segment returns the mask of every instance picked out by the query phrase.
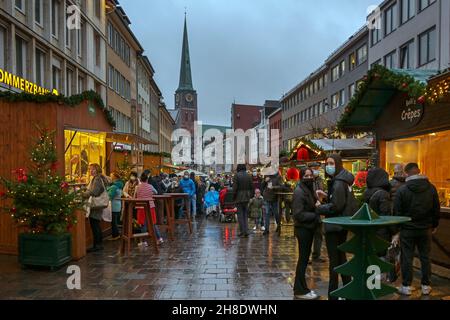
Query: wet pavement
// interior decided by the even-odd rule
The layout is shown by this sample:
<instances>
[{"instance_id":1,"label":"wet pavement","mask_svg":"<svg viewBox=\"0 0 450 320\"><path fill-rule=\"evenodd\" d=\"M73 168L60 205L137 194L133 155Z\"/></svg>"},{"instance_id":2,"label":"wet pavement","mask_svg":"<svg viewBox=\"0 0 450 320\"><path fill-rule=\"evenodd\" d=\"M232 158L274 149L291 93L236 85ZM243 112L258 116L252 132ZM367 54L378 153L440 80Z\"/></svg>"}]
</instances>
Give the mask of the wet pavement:
<instances>
[{"instance_id":1,"label":"wet pavement","mask_svg":"<svg viewBox=\"0 0 450 320\"><path fill-rule=\"evenodd\" d=\"M81 272L81 290L68 290L66 284L69 274L66 274L67 266L57 271L22 269L17 262L17 257L0 256L0 299L175 299L186 300L217 299L276 300L293 300L293 285L297 260L297 246L292 227L284 226L281 236L271 233L268 237L258 233L242 239L237 237L238 229L236 224L220 224L213 220L194 222L194 233L190 237L185 226L177 226L177 240L172 242L168 241L161 245L160 255L155 255L153 247L143 248L135 246L130 257L122 257L119 253L119 242L105 241L105 250L100 253L89 254L85 259L71 264L80 266ZM307 280L311 288L325 299L327 294L328 268L327 263L313 263L307 269ZM439 299L450 295L450 280L433 277L433 294L428 297L421 297L420 290L416 290L411 298L404 297L394 294L385 299ZM414 286L420 289L419 276L416 272ZM326 258L326 249L322 254Z\"/></svg>"}]
</instances>

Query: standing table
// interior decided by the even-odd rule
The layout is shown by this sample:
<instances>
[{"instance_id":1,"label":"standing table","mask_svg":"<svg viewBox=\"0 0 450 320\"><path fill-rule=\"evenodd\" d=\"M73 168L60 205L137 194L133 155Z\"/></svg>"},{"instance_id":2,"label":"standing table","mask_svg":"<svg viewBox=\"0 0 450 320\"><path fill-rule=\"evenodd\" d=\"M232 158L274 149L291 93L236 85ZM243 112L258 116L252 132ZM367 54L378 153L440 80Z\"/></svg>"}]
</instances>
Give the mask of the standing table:
<instances>
[{"instance_id":1,"label":"standing table","mask_svg":"<svg viewBox=\"0 0 450 320\"><path fill-rule=\"evenodd\" d=\"M170 196L171 217L173 220L173 224L175 225L184 224L188 224L190 234L192 234L192 225L190 211L190 199L189 194L185 193L167 193L169 194L165 194ZM185 206L186 212L186 218L182 219L175 219L175 200L177 199L184 199Z\"/></svg>"},{"instance_id":2,"label":"standing table","mask_svg":"<svg viewBox=\"0 0 450 320\"><path fill-rule=\"evenodd\" d=\"M169 239L173 241L174 239L175 222L174 215L174 209L172 205L171 195L167 194L162 194L164 195L155 195L152 197L156 200L161 200L157 202L159 203L163 202L165 210L167 214L166 219L166 221L161 221L161 224L157 224L160 228L164 230L169 235Z\"/></svg>"}]
</instances>

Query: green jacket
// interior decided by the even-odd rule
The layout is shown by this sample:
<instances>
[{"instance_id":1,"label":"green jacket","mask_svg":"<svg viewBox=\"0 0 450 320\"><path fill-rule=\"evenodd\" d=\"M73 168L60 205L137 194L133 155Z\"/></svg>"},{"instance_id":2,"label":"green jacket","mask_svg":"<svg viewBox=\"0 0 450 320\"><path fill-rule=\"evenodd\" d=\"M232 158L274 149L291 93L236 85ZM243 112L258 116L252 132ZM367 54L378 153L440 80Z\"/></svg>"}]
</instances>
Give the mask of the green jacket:
<instances>
[{"instance_id":1,"label":"green jacket","mask_svg":"<svg viewBox=\"0 0 450 320\"><path fill-rule=\"evenodd\" d=\"M249 216L252 218L256 218L260 216L261 216L263 208L264 200L265 199L261 196L258 198L255 197L249 200L248 208L249 210Z\"/></svg>"}]
</instances>

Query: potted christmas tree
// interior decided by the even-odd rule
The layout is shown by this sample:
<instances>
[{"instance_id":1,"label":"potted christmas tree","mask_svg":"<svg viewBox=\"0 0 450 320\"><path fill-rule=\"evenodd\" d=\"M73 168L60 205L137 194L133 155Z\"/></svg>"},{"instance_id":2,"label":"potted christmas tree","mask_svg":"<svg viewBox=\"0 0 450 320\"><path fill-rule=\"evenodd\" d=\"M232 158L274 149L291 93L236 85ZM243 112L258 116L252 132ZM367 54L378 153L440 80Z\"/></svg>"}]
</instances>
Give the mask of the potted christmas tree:
<instances>
[{"instance_id":1,"label":"potted christmas tree","mask_svg":"<svg viewBox=\"0 0 450 320\"><path fill-rule=\"evenodd\" d=\"M54 132L38 128L40 135L35 146L30 152L31 164L28 169L20 168L13 171L14 179L8 180L0 177L0 183L6 188L5 192L0 193L1 197L8 199L9 206L3 209L10 214L13 219L18 225L21 231L19 235L19 262L25 266L44 266L54 268L60 267L71 260L71 235L68 231L75 222L74 210L81 206L81 199L79 191L71 190L66 180L57 173L57 155L54 140Z\"/></svg>"}]
</instances>

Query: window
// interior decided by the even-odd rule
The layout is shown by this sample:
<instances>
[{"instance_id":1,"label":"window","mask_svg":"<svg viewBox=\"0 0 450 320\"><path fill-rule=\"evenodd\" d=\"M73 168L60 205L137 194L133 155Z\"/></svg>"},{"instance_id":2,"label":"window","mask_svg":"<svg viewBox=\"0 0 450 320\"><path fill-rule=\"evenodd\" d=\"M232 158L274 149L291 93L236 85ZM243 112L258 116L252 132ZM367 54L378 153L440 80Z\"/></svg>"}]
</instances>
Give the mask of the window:
<instances>
[{"instance_id":1,"label":"window","mask_svg":"<svg viewBox=\"0 0 450 320\"><path fill-rule=\"evenodd\" d=\"M319 113L320 115L324 113L323 106L323 101L320 101L318 105L319 111Z\"/></svg>"},{"instance_id":2,"label":"window","mask_svg":"<svg viewBox=\"0 0 450 320\"><path fill-rule=\"evenodd\" d=\"M340 64L340 77L341 77L345 74L346 68L345 60L342 60Z\"/></svg>"},{"instance_id":3,"label":"window","mask_svg":"<svg viewBox=\"0 0 450 320\"><path fill-rule=\"evenodd\" d=\"M73 92L72 90L73 86L73 79L74 73L71 69L67 69L66 72L66 93L65 93L67 97L72 96Z\"/></svg>"},{"instance_id":4,"label":"window","mask_svg":"<svg viewBox=\"0 0 450 320\"><path fill-rule=\"evenodd\" d=\"M101 44L100 35L97 33L95 33L95 60L96 66L100 66L101 62Z\"/></svg>"},{"instance_id":5,"label":"window","mask_svg":"<svg viewBox=\"0 0 450 320\"><path fill-rule=\"evenodd\" d=\"M339 94L337 93L333 95L332 96L332 109L334 109L338 108L339 104Z\"/></svg>"},{"instance_id":6,"label":"window","mask_svg":"<svg viewBox=\"0 0 450 320\"><path fill-rule=\"evenodd\" d=\"M401 23L403 24L413 18L415 14L415 6L416 0L401 0Z\"/></svg>"},{"instance_id":7,"label":"window","mask_svg":"<svg viewBox=\"0 0 450 320\"><path fill-rule=\"evenodd\" d=\"M388 35L394 31L397 27L397 6L398 5L394 4L384 11L385 34L386 35Z\"/></svg>"},{"instance_id":8,"label":"window","mask_svg":"<svg viewBox=\"0 0 450 320\"><path fill-rule=\"evenodd\" d=\"M367 45L364 45L358 49L356 55L357 60L357 64L358 66L367 61L368 52L367 47Z\"/></svg>"},{"instance_id":9,"label":"window","mask_svg":"<svg viewBox=\"0 0 450 320\"><path fill-rule=\"evenodd\" d=\"M421 11L425 9L436 1L437 0L419 0L419 10Z\"/></svg>"},{"instance_id":10,"label":"window","mask_svg":"<svg viewBox=\"0 0 450 320\"><path fill-rule=\"evenodd\" d=\"M65 43L66 47L70 49L71 47L71 42L72 30L70 30L67 24L68 23L65 23L65 28L66 30L65 35ZM66 13L66 21L68 21L69 17L69 13Z\"/></svg>"},{"instance_id":11,"label":"window","mask_svg":"<svg viewBox=\"0 0 450 320\"><path fill-rule=\"evenodd\" d=\"M6 50L6 32L4 28L0 27L0 68L3 69L5 68L6 64L5 54Z\"/></svg>"},{"instance_id":12,"label":"window","mask_svg":"<svg viewBox=\"0 0 450 320\"><path fill-rule=\"evenodd\" d=\"M403 69L413 69L415 68L414 45L414 40L413 40L400 48L400 68Z\"/></svg>"},{"instance_id":13,"label":"window","mask_svg":"<svg viewBox=\"0 0 450 320\"><path fill-rule=\"evenodd\" d=\"M42 24L43 10L43 5L41 0L34 0L35 10L35 22L41 25Z\"/></svg>"},{"instance_id":14,"label":"window","mask_svg":"<svg viewBox=\"0 0 450 320\"><path fill-rule=\"evenodd\" d=\"M114 76L114 67L113 69L112 65L108 65L108 85L110 89L113 89L114 88L113 84L114 80L113 82Z\"/></svg>"},{"instance_id":15,"label":"window","mask_svg":"<svg viewBox=\"0 0 450 320\"><path fill-rule=\"evenodd\" d=\"M354 83L350 85L349 88L349 99L351 99L354 95L356 91L356 87L355 83Z\"/></svg>"},{"instance_id":16,"label":"window","mask_svg":"<svg viewBox=\"0 0 450 320\"><path fill-rule=\"evenodd\" d=\"M428 31L427 31L419 36L419 65L422 66L436 59L436 31L435 26L434 28Z\"/></svg>"},{"instance_id":17,"label":"window","mask_svg":"<svg viewBox=\"0 0 450 320\"><path fill-rule=\"evenodd\" d=\"M83 93L85 90L85 78L83 76L79 76L78 79L78 93Z\"/></svg>"},{"instance_id":18,"label":"window","mask_svg":"<svg viewBox=\"0 0 450 320\"><path fill-rule=\"evenodd\" d=\"M345 102L345 89L342 89L339 94L339 106L344 106Z\"/></svg>"},{"instance_id":19,"label":"window","mask_svg":"<svg viewBox=\"0 0 450 320\"><path fill-rule=\"evenodd\" d=\"M101 18L102 2L101 0L94 0L94 6L95 14L97 18Z\"/></svg>"},{"instance_id":20,"label":"window","mask_svg":"<svg viewBox=\"0 0 450 320\"><path fill-rule=\"evenodd\" d=\"M52 18L51 25L52 35L56 38L58 38L59 17L59 1L57 0L52 0L51 7L51 20Z\"/></svg>"},{"instance_id":21,"label":"window","mask_svg":"<svg viewBox=\"0 0 450 320\"><path fill-rule=\"evenodd\" d=\"M380 29L374 28L371 31L371 45L373 46L377 44L377 43L381 41L381 36Z\"/></svg>"},{"instance_id":22,"label":"window","mask_svg":"<svg viewBox=\"0 0 450 320\"><path fill-rule=\"evenodd\" d=\"M396 54L395 50L384 57L384 66L389 69L397 68L396 67L395 60Z\"/></svg>"},{"instance_id":23,"label":"window","mask_svg":"<svg viewBox=\"0 0 450 320\"><path fill-rule=\"evenodd\" d=\"M340 65L335 66L332 70L332 80L333 82L338 80L339 79L339 75Z\"/></svg>"},{"instance_id":24,"label":"window","mask_svg":"<svg viewBox=\"0 0 450 320\"><path fill-rule=\"evenodd\" d=\"M25 78L27 77L27 43L25 40L18 36L16 36L16 75L20 77Z\"/></svg>"},{"instance_id":25,"label":"window","mask_svg":"<svg viewBox=\"0 0 450 320\"><path fill-rule=\"evenodd\" d=\"M15 5L16 9L21 10L19 11L25 12L25 0L15 0Z\"/></svg>"},{"instance_id":26,"label":"window","mask_svg":"<svg viewBox=\"0 0 450 320\"><path fill-rule=\"evenodd\" d=\"M82 36L83 28L83 22L81 22L80 29L77 30L77 53L79 57L81 57L83 52L83 40Z\"/></svg>"},{"instance_id":27,"label":"window","mask_svg":"<svg viewBox=\"0 0 450 320\"><path fill-rule=\"evenodd\" d=\"M45 53L38 49L36 49L35 58L35 68L36 70L35 81L40 87L44 86L44 80L45 60Z\"/></svg>"},{"instance_id":28,"label":"window","mask_svg":"<svg viewBox=\"0 0 450 320\"><path fill-rule=\"evenodd\" d=\"M61 71L57 66L53 65L52 68L52 77L53 89L55 89L61 92Z\"/></svg>"},{"instance_id":29,"label":"window","mask_svg":"<svg viewBox=\"0 0 450 320\"><path fill-rule=\"evenodd\" d=\"M350 54L349 59L349 66L351 72L357 65L356 57L356 53L354 52Z\"/></svg>"}]
</instances>

